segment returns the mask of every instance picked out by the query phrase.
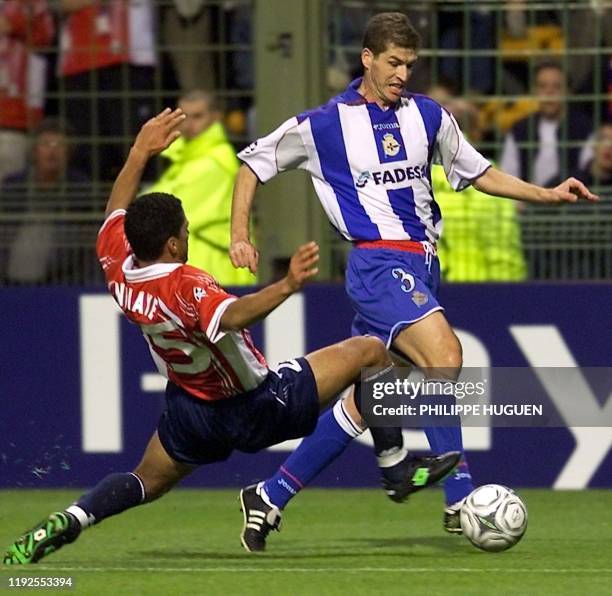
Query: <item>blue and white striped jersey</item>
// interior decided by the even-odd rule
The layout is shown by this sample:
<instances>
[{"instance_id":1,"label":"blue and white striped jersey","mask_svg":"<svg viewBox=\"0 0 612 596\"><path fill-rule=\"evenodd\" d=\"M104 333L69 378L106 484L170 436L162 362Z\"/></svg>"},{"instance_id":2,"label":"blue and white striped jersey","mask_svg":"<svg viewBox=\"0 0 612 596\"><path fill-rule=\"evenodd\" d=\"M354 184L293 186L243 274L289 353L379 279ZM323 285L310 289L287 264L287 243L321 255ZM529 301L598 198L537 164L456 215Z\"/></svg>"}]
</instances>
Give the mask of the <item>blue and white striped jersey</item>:
<instances>
[{"instance_id":1,"label":"blue and white striped jersey","mask_svg":"<svg viewBox=\"0 0 612 596\"><path fill-rule=\"evenodd\" d=\"M346 240L407 240L436 242L442 230L441 212L433 196L430 172L431 162L442 163L451 186L461 191L490 166L489 162L465 140L454 118L435 101L425 96L408 94L393 108L383 109L374 103L367 103L357 90L362 80L357 79L341 94L322 106L289 119L270 134L256 141L239 153L238 157L250 167L263 184L280 172L296 168L304 169L310 173L315 190L331 222Z\"/></svg>"}]
</instances>

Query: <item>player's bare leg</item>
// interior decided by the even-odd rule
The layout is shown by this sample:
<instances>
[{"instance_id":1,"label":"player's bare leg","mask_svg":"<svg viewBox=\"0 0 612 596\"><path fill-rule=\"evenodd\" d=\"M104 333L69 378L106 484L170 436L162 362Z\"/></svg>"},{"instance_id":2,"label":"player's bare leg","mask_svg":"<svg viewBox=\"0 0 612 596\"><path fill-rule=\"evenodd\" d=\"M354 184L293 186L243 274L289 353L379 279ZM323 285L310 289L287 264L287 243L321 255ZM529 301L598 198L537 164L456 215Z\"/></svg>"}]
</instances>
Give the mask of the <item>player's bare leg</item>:
<instances>
[{"instance_id":1,"label":"player's bare leg","mask_svg":"<svg viewBox=\"0 0 612 596\"><path fill-rule=\"evenodd\" d=\"M365 368L386 369L392 368L392 361L382 341L374 337L354 337L316 351L305 356L311 367L316 380L319 399L321 406L325 406L346 388L360 380L361 371Z\"/></svg>"},{"instance_id":2,"label":"player's bare leg","mask_svg":"<svg viewBox=\"0 0 612 596\"><path fill-rule=\"evenodd\" d=\"M142 481L145 497L143 502L150 502L160 497L171 489L181 480L198 467L174 461L168 454L159 440L158 433L155 432L149 442L141 461L133 472Z\"/></svg>"},{"instance_id":3,"label":"player's bare leg","mask_svg":"<svg viewBox=\"0 0 612 596\"><path fill-rule=\"evenodd\" d=\"M438 311L403 329L394 340L393 348L405 356L418 367L422 369L427 378L441 380L457 381L462 365L462 349L459 341L442 312ZM464 498L474 489L465 456L462 456L457 471L445 481L446 507L444 514L444 527L446 531L457 534L461 533L459 518L459 510ZM438 453L454 450L463 452L460 419L457 418L457 426L431 427L424 429L433 452Z\"/></svg>"},{"instance_id":4,"label":"player's bare leg","mask_svg":"<svg viewBox=\"0 0 612 596\"><path fill-rule=\"evenodd\" d=\"M150 440L140 463L132 473L112 474L103 479L99 484L63 511L50 514L47 518L25 533L7 550L3 558L4 564L24 564L35 563L47 555L76 540L83 529L130 508L159 498L195 468L175 461L167 454L159 440L156 432Z\"/></svg>"},{"instance_id":5,"label":"player's bare leg","mask_svg":"<svg viewBox=\"0 0 612 596\"><path fill-rule=\"evenodd\" d=\"M437 311L422 319L404 328L395 338L393 342L393 348L405 356L419 368L426 369L440 377L455 381L461 371L462 363L462 350L460 342L441 311Z\"/></svg>"}]
</instances>

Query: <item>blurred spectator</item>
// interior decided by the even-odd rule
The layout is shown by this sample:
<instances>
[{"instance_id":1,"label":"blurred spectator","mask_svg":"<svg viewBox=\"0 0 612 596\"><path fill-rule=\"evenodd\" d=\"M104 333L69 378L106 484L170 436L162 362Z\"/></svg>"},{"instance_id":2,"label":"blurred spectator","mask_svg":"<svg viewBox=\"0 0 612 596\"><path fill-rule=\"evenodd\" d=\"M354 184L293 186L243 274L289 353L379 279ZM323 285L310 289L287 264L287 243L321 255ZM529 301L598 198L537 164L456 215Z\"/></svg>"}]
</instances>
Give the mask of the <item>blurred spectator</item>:
<instances>
[{"instance_id":1,"label":"blurred spectator","mask_svg":"<svg viewBox=\"0 0 612 596\"><path fill-rule=\"evenodd\" d=\"M45 0L0 0L0 181L9 173L21 170L25 167L27 151L27 131L35 126L42 118L46 81L46 59L34 53L36 49L51 44L54 34L54 24Z\"/></svg>"},{"instance_id":2,"label":"blurred spectator","mask_svg":"<svg viewBox=\"0 0 612 596\"><path fill-rule=\"evenodd\" d=\"M480 192L471 186L459 193L453 190L447 181L442 166L434 166L432 170L432 181L436 200L440 207L444 217L444 231L437 247L443 280L449 282L520 281L525 279L527 271L522 246L516 206L511 200L490 196Z\"/></svg>"},{"instance_id":3,"label":"blurred spectator","mask_svg":"<svg viewBox=\"0 0 612 596\"><path fill-rule=\"evenodd\" d=\"M601 126L596 135L594 145L595 145L593 158L586 167L578 171L575 176L582 181L588 186L612 186L612 123L606 123ZM609 195L612 188L608 190Z\"/></svg>"},{"instance_id":4,"label":"blurred spectator","mask_svg":"<svg viewBox=\"0 0 612 596\"><path fill-rule=\"evenodd\" d=\"M612 46L612 10L608 0L592 0L583 6L573 8L567 23L568 29L567 46L570 51L568 55L568 65L569 81L573 91L579 93L605 92L605 89L594 88L595 80L594 74L597 69L598 58L589 51L591 48L608 47ZM571 52L571 50L582 50L587 50L584 54ZM605 83L605 73L601 73L603 79Z\"/></svg>"},{"instance_id":5,"label":"blurred spectator","mask_svg":"<svg viewBox=\"0 0 612 596\"><path fill-rule=\"evenodd\" d=\"M499 47L502 53L503 73L500 81L503 92L509 94L525 94L530 76L531 57L543 51L554 53L560 53L565 47L566 42L562 26L563 16L563 11L560 3L549 3L548 10L542 3L537 7L527 0L504 0L504 9L503 14L504 28Z\"/></svg>"},{"instance_id":6,"label":"blurred spectator","mask_svg":"<svg viewBox=\"0 0 612 596\"><path fill-rule=\"evenodd\" d=\"M182 91L198 88L215 88L217 84L215 73L214 54L207 46L212 45L211 7L206 5L205 0L175 0L167 5L163 10L161 22L161 33L163 44L169 46L169 51L179 84Z\"/></svg>"},{"instance_id":7,"label":"blurred spectator","mask_svg":"<svg viewBox=\"0 0 612 596\"><path fill-rule=\"evenodd\" d=\"M605 66L591 50L600 47L608 47L612 45L612 15L609 0L590 0L581 4L575 3L564 15L564 8L560 5L550 10L532 9L526 0L511 0L506 3L505 17L506 33L512 38L522 38L526 41L537 36L538 27L557 25L559 38L556 43L547 45L547 49L568 50L566 57L569 87L573 93L607 93ZM509 78L513 78L513 73L507 70L504 74L504 90L509 93L523 93L522 89L514 88L506 84ZM594 87L598 78L593 75L601 68L602 88Z\"/></svg>"},{"instance_id":8,"label":"blurred spectator","mask_svg":"<svg viewBox=\"0 0 612 596\"><path fill-rule=\"evenodd\" d=\"M77 154L78 166L93 173L94 179L111 180L115 178L123 162L125 145L142 124L154 114L154 101L150 93L154 88L154 67L156 63L154 18L152 0L61 0L62 17L59 58L60 90L68 93L64 113L74 126L79 137L86 137L89 144L93 143L95 151L89 145Z\"/></svg>"},{"instance_id":9,"label":"blurred spectator","mask_svg":"<svg viewBox=\"0 0 612 596\"><path fill-rule=\"evenodd\" d=\"M447 109L451 102L456 96L455 88L453 84L445 80L439 81L435 84L429 87L426 94Z\"/></svg>"},{"instance_id":10,"label":"blurred spectator","mask_svg":"<svg viewBox=\"0 0 612 596\"><path fill-rule=\"evenodd\" d=\"M254 13L255 9L254 3L234 2L224 2L223 9L224 18L227 23L227 41L234 46L240 46L248 49L235 49L229 53L229 58L226 69L220 73L220 86L225 89L241 90L243 94L239 96L235 95L227 98L227 104L228 112L226 116L225 126L239 150L243 149L252 139L257 137L256 116L256 107L254 101L255 79ZM243 137L241 141L236 137Z\"/></svg>"},{"instance_id":11,"label":"blurred spectator","mask_svg":"<svg viewBox=\"0 0 612 596\"><path fill-rule=\"evenodd\" d=\"M66 236L66 224L61 221L62 215L89 208L89 204L83 200L90 182L84 174L70 165L71 151L66 127L58 120L49 118L42 121L35 132L30 162L24 171L6 177L0 194L3 214L14 217L11 224L12 232L5 257L2 261L2 278L8 284L46 283L56 281L65 276L71 261L58 248ZM91 262L96 263L91 253Z\"/></svg>"},{"instance_id":12,"label":"blurred spectator","mask_svg":"<svg viewBox=\"0 0 612 596\"><path fill-rule=\"evenodd\" d=\"M453 81L460 89L465 81L468 87L462 91L475 90L484 94L491 92L494 86L495 60L492 56L476 56L470 55L470 50L483 51L490 50L497 45L496 32L495 11L488 7L478 7L465 10L453 2L442 2L440 17L440 71L442 76ZM456 51L465 50L467 56L445 55L445 50ZM447 5L445 11L443 5Z\"/></svg>"},{"instance_id":13,"label":"blurred spectator","mask_svg":"<svg viewBox=\"0 0 612 596\"><path fill-rule=\"evenodd\" d=\"M173 194L181 199L189 224L189 263L208 272L223 286L254 284L256 279L247 269L235 269L231 264L228 253L230 238L230 227L232 192L239 165L234 148L229 142L220 121L221 113L213 94L202 90L195 90L181 97L177 105L188 115L181 129L182 137L173 143L162 155L170 160L171 164L153 186L147 190L151 192L165 192Z\"/></svg>"},{"instance_id":14,"label":"blurred spectator","mask_svg":"<svg viewBox=\"0 0 612 596\"><path fill-rule=\"evenodd\" d=\"M543 62L535 69L535 83L533 91L539 102L538 112L517 122L506 136L500 164L502 170L521 178L542 186L553 186L561 182L574 164L584 165L588 159L588 147L587 140L592 131L591 120L571 105L567 108L564 101L566 90L565 75L560 65L554 62ZM568 147L565 140L572 145Z\"/></svg>"},{"instance_id":15,"label":"blurred spectator","mask_svg":"<svg viewBox=\"0 0 612 596\"><path fill-rule=\"evenodd\" d=\"M228 77L221 78L228 88L237 88L243 90L251 90L255 87L254 70L255 57L254 38L254 4L231 2L225 2L224 7L224 13L228 23L228 40L230 44L250 48L246 50L235 50L230 53L229 66L227 73ZM249 104L243 100L238 104L231 107L249 108Z\"/></svg>"},{"instance_id":16,"label":"blurred spectator","mask_svg":"<svg viewBox=\"0 0 612 596\"><path fill-rule=\"evenodd\" d=\"M432 182L435 199L441 209L444 219L443 233L437 247L443 279L450 282L519 281L526 278L526 267L521 242L520 230L517 218L517 204L513 201L485 194L471 186L458 193L448 183L442 166L433 166L432 171ZM474 143L482 136L476 107L466 100L446 98L445 107L454 115L466 137ZM439 91L433 88L432 93L439 95Z\"/></svg>"}]
</instances>

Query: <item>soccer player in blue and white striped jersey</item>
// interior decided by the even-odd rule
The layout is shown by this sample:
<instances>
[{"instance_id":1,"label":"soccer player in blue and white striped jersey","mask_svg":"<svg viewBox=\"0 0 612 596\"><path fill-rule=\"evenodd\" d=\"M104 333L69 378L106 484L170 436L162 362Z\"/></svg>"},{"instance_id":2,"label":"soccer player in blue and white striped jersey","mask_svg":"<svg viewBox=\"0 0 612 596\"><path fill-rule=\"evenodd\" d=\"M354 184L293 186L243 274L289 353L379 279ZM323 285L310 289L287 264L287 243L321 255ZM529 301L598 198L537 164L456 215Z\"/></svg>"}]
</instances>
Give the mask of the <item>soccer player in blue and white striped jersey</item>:
<instances>
[{"instance_id":1,"label":"soccer player in blue and white striped jersey","mask_svg":"<svg viewBox=\"0 0 612 596\"><path fill-rule=\"evenodd\" d=\"M442 215L433 195L430 171L432 163L441 163L452 187L459 191L472 184L484 193L535 203L575 202L578 198L598 200L581 182L571 177L552 190L530 184L497 170L465 140L453 116L431 98L408 92L406 87L416 61L421 39L403 13L381 13L371 18L365 32L361 57L364 74L326 104L289 119L274 131L250 145L238 155L243 162L234 191L230 256L235 266L257 270L258 254L249 239L249 215L257 186L284 171L298 168L307 171L330 222L352 246L346 273L346 289L356 312L352 333L378 335L391 350L422 369L429 376L456 380L462 365L462 349L438 302L439 268L435 247L442 231ZM291 497L346 446L352 437L340 419L333 426L333 411L323 415L316 430L259 491L271 506L282 509ZM400 501L411 491L401 484L412 458L403 445L400 429L372 429L372 433L385 488L391 497ZM459 534L458 512L461 502L474 486L464 457L456 473L445 481L445 529ZM454 427L424 429L434 453L463 449L459 420Z\"/></svg>"}]
</instances>

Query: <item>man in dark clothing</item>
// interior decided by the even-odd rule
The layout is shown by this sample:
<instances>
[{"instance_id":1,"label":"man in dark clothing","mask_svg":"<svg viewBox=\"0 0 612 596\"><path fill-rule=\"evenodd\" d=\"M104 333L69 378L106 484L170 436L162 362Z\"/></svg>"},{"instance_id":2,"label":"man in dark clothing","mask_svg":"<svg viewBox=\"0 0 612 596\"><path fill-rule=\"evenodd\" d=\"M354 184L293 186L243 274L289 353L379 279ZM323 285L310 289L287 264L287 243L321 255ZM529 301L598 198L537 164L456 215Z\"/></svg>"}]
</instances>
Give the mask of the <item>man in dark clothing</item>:
<instances>
[{"instance_id":1,"label":"man in dark clothing","mask_svg":"<svg viewBox=\"0 0 612 596\"><path fill-rule=\"evenodd\" d=\"M585 159L585 149L586 141L592 132L592 121L573 104L566 106L564 99L566 91L566 79L564 71L559 64L552 62L543 62L536 69L533 93L538 99L539 107L537 112L517 122L506 136L502 154L500 167L504 171L543 187L554 187L567 177L576 164L584 165Z\"/></svg>"},{"instance_id":2,"label":"man in dark clothing","mask_svg":"<svg viewBox=\"0 0 612 596\"><path fill-rule=\"evenodd\" d=\"M42 121L35 131L32 152L26 169L5 178L2 185L0 206L4 215L0 232L2 238L0 254L0 277L4 283L15 285L65 281L69 273L68 269L77 266L82 270L86 257L78 252L78 245L87 246L92 243L79 242L78 236L85 228L62 216L90 210L93 206L88 195L89 180L82 172L70 166L70 146L68 130L60 120L49 118ZM68 244L77 244L77 251L69 248ZM90 253L92 268L96 261Z\"/></svg>"}]
</instances>

